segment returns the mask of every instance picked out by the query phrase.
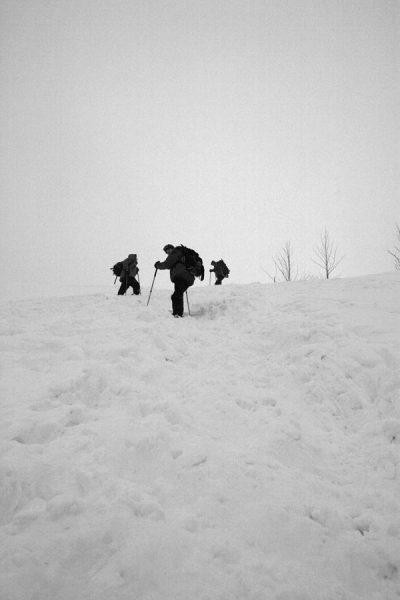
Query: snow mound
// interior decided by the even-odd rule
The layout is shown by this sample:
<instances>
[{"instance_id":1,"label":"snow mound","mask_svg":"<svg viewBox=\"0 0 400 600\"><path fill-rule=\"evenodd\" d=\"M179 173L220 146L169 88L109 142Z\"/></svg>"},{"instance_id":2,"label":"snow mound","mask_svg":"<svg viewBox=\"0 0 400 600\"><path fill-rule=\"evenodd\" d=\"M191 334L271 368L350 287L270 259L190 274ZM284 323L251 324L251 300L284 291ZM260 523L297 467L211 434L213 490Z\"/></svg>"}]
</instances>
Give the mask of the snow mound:
<instances>
[{"instance_id":1,"label":"snow mound","mask_svg":"<svg viewBox=\"0 0 400 600\"><path fill-rule=\"evenodd\" d=\"M169 292L155 289L148 308L146 296L97 295L7 302L0 305L1 401L0 480L0 600L366 600L394 600L400 597L400 326L400 276L387 274L346 280L302 282L292 284L196 287L189 290L191 317L171 318Z\"/></svg>"}]
</instances>

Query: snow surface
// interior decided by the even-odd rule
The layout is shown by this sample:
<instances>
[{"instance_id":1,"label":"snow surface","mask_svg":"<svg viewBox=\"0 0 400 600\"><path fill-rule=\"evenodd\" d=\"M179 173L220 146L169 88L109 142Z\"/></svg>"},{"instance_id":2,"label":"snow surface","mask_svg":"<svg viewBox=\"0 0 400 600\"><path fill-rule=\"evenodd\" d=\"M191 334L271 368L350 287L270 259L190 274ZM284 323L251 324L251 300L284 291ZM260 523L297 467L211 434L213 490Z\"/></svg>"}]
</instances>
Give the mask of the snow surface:
<instances>
[{"instance_id":1,"label":"snow surface","mask_svg":"<svg viewBox=\"0 0 400 600\"><path fill-rule=\"evenodd\" d=\"M400 598L400 278L397 273L353 279L272 285L197 286L189 291L192 318L171 318L169 292L155 289L148 309L145 295L138 297L109 294L3 302L0 306L1 359L0 520L0 599L10 600L392 600Z\"/></svg>"}]
</instances>

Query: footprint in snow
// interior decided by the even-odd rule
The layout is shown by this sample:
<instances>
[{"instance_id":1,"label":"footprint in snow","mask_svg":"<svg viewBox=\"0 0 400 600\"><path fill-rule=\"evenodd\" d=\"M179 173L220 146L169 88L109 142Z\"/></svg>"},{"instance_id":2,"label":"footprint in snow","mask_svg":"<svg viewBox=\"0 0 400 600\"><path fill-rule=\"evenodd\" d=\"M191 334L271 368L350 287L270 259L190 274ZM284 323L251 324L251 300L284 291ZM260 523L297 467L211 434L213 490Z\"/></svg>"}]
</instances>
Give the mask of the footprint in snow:
<instances>
[{"instance_id":1,"label":"footprint in snow","mask_svg":"<svg viewBox=\"0 0 400 600\"><path fill-rule=\"evenodd\" d=\"M33 444L45 444L54 440L62 434L63 428L62 426L55 422L49 422L45 423L35 423L23 429L15 435L12 439L18 443L30 445Z\"/></svg>"}]
</instances>

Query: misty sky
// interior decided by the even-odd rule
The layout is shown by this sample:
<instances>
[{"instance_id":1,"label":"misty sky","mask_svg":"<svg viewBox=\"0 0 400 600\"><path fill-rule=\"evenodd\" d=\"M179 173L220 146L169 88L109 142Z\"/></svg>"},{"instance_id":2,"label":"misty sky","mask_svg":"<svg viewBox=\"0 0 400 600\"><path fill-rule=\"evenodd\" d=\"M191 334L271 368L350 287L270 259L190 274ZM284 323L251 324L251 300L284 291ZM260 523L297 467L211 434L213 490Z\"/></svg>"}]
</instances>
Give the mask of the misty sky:
<instances>
[{"instance_id":1,"label":"misty sky","mask_svg":"<svg viewBox=\"0 0 400 600\"><path fill-rule=\"evenodd\" d=\"M392 262L386 250L394 244L394 223L400 220L399 177L399 75L400 3L393 0L223 0L142 0L3 0L1 4L1 282L6 294L25 295L40 289L45 295L63 286L113 284L108 267L131 252L138 252L143 285L150 284L155 260L163 259L162 245L181 242L198 250L208 267L210 260L224 257L231 269L231 282L267 281L264 271L273 272L272 257L290 239L300 273L317 273L312 254L325 225L345 258L336 274L348 276L392 270Z\"/></svg>"}]
</instances>

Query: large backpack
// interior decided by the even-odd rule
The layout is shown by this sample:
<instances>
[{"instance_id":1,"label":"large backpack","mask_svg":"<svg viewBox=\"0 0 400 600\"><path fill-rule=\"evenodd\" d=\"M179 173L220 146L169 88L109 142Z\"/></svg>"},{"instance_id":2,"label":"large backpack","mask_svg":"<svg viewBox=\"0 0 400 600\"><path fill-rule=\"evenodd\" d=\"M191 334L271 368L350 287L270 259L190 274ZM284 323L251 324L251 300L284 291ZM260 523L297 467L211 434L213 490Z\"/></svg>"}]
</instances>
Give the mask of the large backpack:
<instances>
[{"instance_id":1,"label":"large backpack","mask_svg":"<svg viewBox=\"0 0 400 600\"><path fill-rule=\"evenodd\" d=\"M224 274L225 277L229 277L230 271L228 267L223 260L221 260Z\"/></svg>"},{"instance_id":2,"label":"large backpack","mask_svg":"<svg viewBox=\"0 0 400 600\"><path fill-rule=\"evenodd\" d=\"M183 245L179 245L183 253L183 261L187 270L191 273L196 277L199 277L202 282L204 279L204 269L203 262L201 258L195 250L188 248Z\"/></svg>"},{"instance_id":3,"label":"large backpack","mask_svg":"<svg viewBox=\"0 0 400 600\"><path fill-rule=\"evenodd\" d=\"M229 269L223 260L221 258L215 265L219 272L220 271L224 278L225 277L229 277L230 270Z\"/></svg>"},{"instance_id":4,"label":"large backpack","mask_svg":"<svg viewBox=\"0 0 400 600\"><path fill-rule=\"evenodd\" d=\"M111 269L116 277L118 277L121 275L123 268L123 262L117 262Z\"/></svg>"}]
</instances>

